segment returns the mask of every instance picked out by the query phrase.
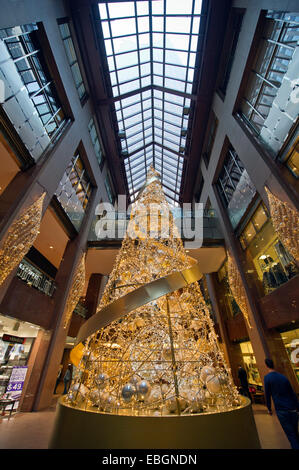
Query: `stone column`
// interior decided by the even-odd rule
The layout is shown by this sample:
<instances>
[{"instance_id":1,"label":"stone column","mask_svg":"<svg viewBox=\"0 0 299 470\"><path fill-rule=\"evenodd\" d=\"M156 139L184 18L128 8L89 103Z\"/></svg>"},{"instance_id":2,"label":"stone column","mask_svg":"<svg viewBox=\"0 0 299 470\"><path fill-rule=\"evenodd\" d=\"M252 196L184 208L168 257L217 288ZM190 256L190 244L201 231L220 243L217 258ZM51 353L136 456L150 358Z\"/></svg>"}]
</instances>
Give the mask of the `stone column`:
<instances>
[{"instance_id":1,"label":"stone column","mask_svg":"<svg viewBox=\"0 0 299 470\"><path fill-rule=\"evenodd\" d=\"M30 353L29 359L27 364L28 368L23 388L22 396L20 402L19 406L19 410L23 412L28 412L32 411L34 401L35 397L39 384L45 360L49 346L51 337L51 332L40 329L38 333L37 337L35 338L33 346Z\"/></svg>"},{"instance_id":2,"label":"stone column","mask_svg":"<svg viewBox=\"0 0 299 470\"><path fill-rule=\"evenodd\" d=\"M96 313L97 307L99 302L99 298L101 287L102 280L103 276L102 274L94 273L90 275L90 277L85 298L85 307L87 308L88 312L86 318L87 319L89 318Z\"/></svg>"},{"instance_id":3,"label":"stone column","mask_svg":"<svg viewBox=\"0 0 299 470\"><path fill-rule=\"evenodd\" d=\"M219 287L217 286L216 273L210 273L206 275L207 285L210 297L219 327L222 340L223 348L225 359L231 370L233 378L236 384L238 384L237 369L240 362L241 356L240 346L236 344L232 344L229 338L226 325L226 313L221 308L218 291L219 291Z\"/></svg>"}]
</instances>

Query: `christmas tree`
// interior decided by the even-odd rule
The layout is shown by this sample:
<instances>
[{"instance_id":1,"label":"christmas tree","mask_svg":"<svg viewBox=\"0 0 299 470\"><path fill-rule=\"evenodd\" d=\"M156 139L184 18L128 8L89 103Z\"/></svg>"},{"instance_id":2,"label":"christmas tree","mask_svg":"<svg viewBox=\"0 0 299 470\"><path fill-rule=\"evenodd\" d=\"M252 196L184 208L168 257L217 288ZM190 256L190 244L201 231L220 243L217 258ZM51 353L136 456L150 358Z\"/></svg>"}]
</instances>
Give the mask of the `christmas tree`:
<instances>
[{"instance_id":1,"label":"christmas tree","mask_svg":"<svg viewBox=\"0 0 299 470\"><path fill-rule=\"evenodd\" d=\"M215 333L213 324L198 283L194 282L146 303L131 311L92 334L85 342L84 353L65 401L72 406L91 411L138 415L160 415L217 412L232 409L240 404L239 395L232 381L230 371L225 362ZM151 167L132 211L127 232L98 307L98 311L131 292L154 281L185 270L193 266L196 261L187 255L163 192L158 173Z\"/></svg>"}]
</instances>

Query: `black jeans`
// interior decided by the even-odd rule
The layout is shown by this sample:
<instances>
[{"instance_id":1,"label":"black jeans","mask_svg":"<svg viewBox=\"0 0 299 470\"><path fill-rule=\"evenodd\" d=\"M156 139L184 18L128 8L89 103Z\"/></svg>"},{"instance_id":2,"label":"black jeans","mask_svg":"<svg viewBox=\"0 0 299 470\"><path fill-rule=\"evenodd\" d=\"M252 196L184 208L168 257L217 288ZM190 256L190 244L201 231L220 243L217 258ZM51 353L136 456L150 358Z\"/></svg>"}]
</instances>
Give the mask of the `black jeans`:
<instances>
[{"instance_id":1,"label":"black jeans","mask_svg":"<svg viewBox=\"0 0 299 470\"><path fill-rule=\"evenodd\" d=\"M282 427L291 445L292 449L299 449L298 425L298 415L296 411L286 410L276 410L276 413Z\"/></svg>"},{"instance_id":2,"label":"black jeans","mask_svg":"<svg viewBox=\"0 0 299 470\"><path fill-rule=\"evenodd\" d=\"M70 381L65 381L64 379L64 389L63 394L67 394L69 389L70 383Z\"/></svg>"}]
</instances>

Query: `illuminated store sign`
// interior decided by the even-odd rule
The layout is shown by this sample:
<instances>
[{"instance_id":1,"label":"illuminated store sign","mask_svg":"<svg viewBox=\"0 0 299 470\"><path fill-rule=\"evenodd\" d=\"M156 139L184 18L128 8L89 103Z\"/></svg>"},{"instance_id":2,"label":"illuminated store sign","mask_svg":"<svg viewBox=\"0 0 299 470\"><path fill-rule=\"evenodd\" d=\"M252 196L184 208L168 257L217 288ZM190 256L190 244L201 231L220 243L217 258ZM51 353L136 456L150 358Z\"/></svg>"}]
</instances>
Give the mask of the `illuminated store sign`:
<instances>
[{"instance_id":1,"label":"illuminated store sign","mask_svg":"<svg viewBox=\"0 0 299 470\"><path fill-rule=\"evenodd\" d=\"M11 335L5 334L2 337L2 341L13 343L24 344L26 340L26 338L19 337Z\"/></svg>"}]
</instances>

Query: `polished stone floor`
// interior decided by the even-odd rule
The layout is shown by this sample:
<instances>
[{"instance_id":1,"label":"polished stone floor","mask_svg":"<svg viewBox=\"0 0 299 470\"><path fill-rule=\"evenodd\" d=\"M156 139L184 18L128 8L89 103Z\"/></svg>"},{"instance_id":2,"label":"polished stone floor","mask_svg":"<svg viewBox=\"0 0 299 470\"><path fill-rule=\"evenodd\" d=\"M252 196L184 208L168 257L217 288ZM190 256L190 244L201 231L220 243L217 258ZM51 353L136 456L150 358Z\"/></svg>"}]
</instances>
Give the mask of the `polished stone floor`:
<instances>
[{"instance_id":1,"label":"polished stone floor","mask_svg":"<svg viewBox=\"0 0 299 470\"><path fill-rule=\"evenodd\" d=\"M56 405L54 401L52 408L40 412L26 413L16 413L11 416L0 417L0 449L47 449L54 422ZM255 404L253 407L255 420L262 448L265 449L290 449L289 443L282 430L277 418L274 414L271 417L267 412L266 406Z\"/></svg>"}]
</instances>

